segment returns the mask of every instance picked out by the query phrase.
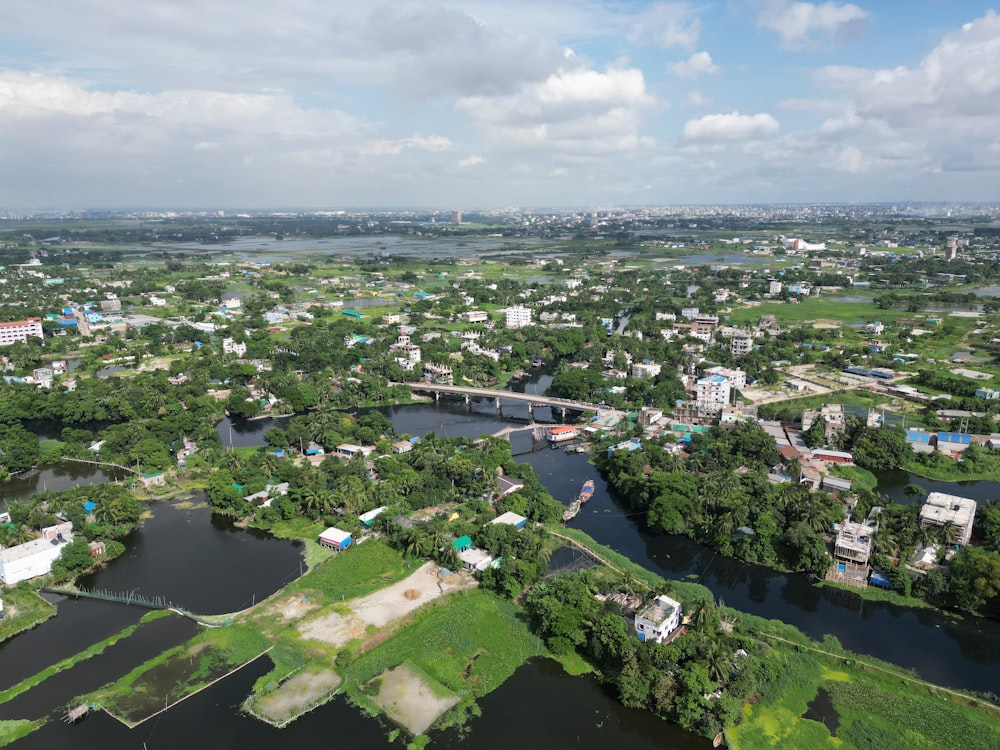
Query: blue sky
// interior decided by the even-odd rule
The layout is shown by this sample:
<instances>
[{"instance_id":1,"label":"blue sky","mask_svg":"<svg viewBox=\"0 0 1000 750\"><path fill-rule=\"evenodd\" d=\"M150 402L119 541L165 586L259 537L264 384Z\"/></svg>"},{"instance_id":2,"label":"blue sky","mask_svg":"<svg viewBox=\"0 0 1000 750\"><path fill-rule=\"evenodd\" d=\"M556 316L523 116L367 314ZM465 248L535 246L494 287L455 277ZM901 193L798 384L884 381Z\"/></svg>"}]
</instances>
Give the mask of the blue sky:
<instances>
[{"instance_id":1,"label":"blue sky","mask_svg":"<svg viewBox=\"0 0 1000 750\"><path fill-rule=\"evenodd\" d=\"M143 0L3 0L0 11L0 209L131 207L172 208L522 207L933 200L1000 201L1000 16L989 4L967 0L874 0L811 2L768 0L661 2L578 0L429 0L422 2L346 2L339 0Z\"/></svg>"}]
</instances>

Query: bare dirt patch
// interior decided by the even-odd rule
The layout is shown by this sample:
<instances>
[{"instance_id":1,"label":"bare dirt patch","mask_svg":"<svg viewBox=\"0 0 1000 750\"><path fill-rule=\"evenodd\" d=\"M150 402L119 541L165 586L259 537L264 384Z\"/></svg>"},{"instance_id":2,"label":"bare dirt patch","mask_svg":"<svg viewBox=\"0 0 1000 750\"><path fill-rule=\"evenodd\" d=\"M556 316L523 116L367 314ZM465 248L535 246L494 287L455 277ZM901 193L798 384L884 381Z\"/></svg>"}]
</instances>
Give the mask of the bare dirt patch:
<instances>
[{"instance_id":1,"label":"bare dirt patch","mask_svg":"<svg viewBox=\"0 0 1000 750\"><path fill-rule=\"evenodd\" d=\"M259 700L253 710L263 718L274 723L283 723L295 718L310 709L318 705L334 693L341 683L341 678L331 670L323 670L316 672L301 672L283 683L275 690Z\"/></svg>"},{"instance_id":2,"label":"bare dirt patch","mask_svg":"<svg viewBox=\"0 0 1000 750\"><path fill-rule=\"evenodd\" d=\"M329 610L304 622L299 629L303 637L317 640L339 647L354 639L362 636L368 627L382 628L391 622L408 614L425 603L450 592L477 586L475 579L461 575L452 575L442 581L438 577L438 567L429 561L408 577L392 585L368 595L346 603L351 610L347 615Z\"/></svg>"},{"instance_id":3,"label":"bare dirt patch","mask_svg":"<svg viewBox=\"0 0 1000 750\"><path fill-rule=\"evenodd\" d=\"M376 701L388 717L414 735L422 734L433 724L436 719L458 702L459 697L438 684L431 686L428 682L428 678L416 672L407 665L403 664L383 674L378 678L381 682Z\"/></svg>"},{"instance_id":4,"label":"bare dirt patch","mask_svg":"<svg viewBox=\"0 0 1000 750\"><path fill-rule=\"evenodd\" d=\"M301 595L297 594L283 597L277 599L266 608L261 614L264 616L276 614L282 618L285 622L300 619L310 612L314 610L317 606Z\"/></svg>"}]
</instances>

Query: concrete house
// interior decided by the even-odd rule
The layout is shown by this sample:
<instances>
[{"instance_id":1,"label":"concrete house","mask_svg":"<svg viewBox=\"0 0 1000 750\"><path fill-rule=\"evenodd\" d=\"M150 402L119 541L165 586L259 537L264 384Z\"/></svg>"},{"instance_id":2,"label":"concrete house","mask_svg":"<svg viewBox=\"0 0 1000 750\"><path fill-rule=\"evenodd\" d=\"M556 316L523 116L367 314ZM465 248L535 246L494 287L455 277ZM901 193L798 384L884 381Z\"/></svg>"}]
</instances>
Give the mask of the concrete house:
<instances>
[{"instance_id":1,"label":"concrete house","mask_svg":"<svg viewBox=\"0 0 1000 750\"><path fill-rule=\"evenodd\" d=\"M939 492L931 492L928 496L920 511L919 517L922 526L943 526L948 523L952 524L955 532L954 540L957 545L966 546L970 539L976 512L977 504L974 500Z\"/></svg>"},{"instance_id":2,"label":"concrete house","mask_svg":"<svg viewBox=\"0 0 1000 750\"><path fill-rule=\"evenodd\" d=\"M634 624L635 630L640 640L644 642L651 641L657 643L664 643L677 631L681 624L682 611L680 603L665 595L660 595L636 614Z\"/></svg>"},{"instance_id":3,"label":"concrete house","mask_svg":"<svg viewBox=\"0 0 1000 750\"><path fill-rule=\"evenodd\" d=\"M60 557L66 544L73 541L72 526L71 521L43 528L40 537L20 545L0 550L0 579L6 586L12 586L22 581L48 574L54 561Z\"/></svg>"},{"instance_id":4,"label":"concrete house","mask_svg":"<svg viewBox=\"0 0 1000 750\"><path fill-rule=\"evenodd\" d=\"M329 527L318 536L318 543L322 546L337 551L341 551L349 547L352 540L350 532L339 529L335 527Z\"/></svg>"}]
</instances>

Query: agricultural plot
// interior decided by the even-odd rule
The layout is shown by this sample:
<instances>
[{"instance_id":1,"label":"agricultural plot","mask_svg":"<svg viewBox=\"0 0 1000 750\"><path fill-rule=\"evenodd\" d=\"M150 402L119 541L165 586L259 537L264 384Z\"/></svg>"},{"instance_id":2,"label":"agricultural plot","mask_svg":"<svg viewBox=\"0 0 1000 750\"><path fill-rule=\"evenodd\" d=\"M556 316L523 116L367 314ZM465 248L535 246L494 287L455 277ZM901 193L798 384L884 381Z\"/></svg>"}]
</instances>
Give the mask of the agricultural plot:
<instances>
[{"instance_id":1,"label":"agricultural plot","mask_svg":"<svg viewBox=\"0 0 1000 750\"><path fill-rule=\"evenodd\" d=\"M410 664L403 664L376 677L379 689L375 700L388 718L408 731L411 735L418 735L426 732L441 715L458 703L459 697Z\"/></svg>"},{"instance_id":2,"label":"agricultural plot","mask_svg":"<svg viewBox=\"0 0 1000 750\"><path fill-rule=\"evenodd\" d=\"M290 721L324 702L333 696L341 683L341 678L330 669L301 671L283 683L274 691L251 703L250 707L254 714L267 721L278 726L283 726Z\"/></svg>"}]
</instances>

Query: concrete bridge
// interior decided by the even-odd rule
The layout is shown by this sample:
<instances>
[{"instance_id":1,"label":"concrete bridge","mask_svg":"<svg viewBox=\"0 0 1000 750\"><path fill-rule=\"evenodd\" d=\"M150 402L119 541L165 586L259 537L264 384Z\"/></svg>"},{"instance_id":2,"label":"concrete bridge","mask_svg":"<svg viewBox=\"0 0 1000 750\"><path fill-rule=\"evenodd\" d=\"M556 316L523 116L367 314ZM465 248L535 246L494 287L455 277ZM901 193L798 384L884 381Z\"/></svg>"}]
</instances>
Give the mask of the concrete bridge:
<instances>
[{"instance_id":1,"label":"concrete bridge","mask_svg":"<svg viewBox=\"0 0 1000 750\"><path fill-rule=\"evenodd\" d=\"M586 402L492 389L461 386L432 384L423 382L405 383L413 391L433 392L437 400L443 394L463 397L468 404L473 397L494 399L498 413L501 408L501 399L528 403L529 414L533 415L533 408L537 406L546 406L558 411L564 419L568 409L580 411L599 411L623 417L625 413L602 405Z\"/></svg>"}]
</instances>

